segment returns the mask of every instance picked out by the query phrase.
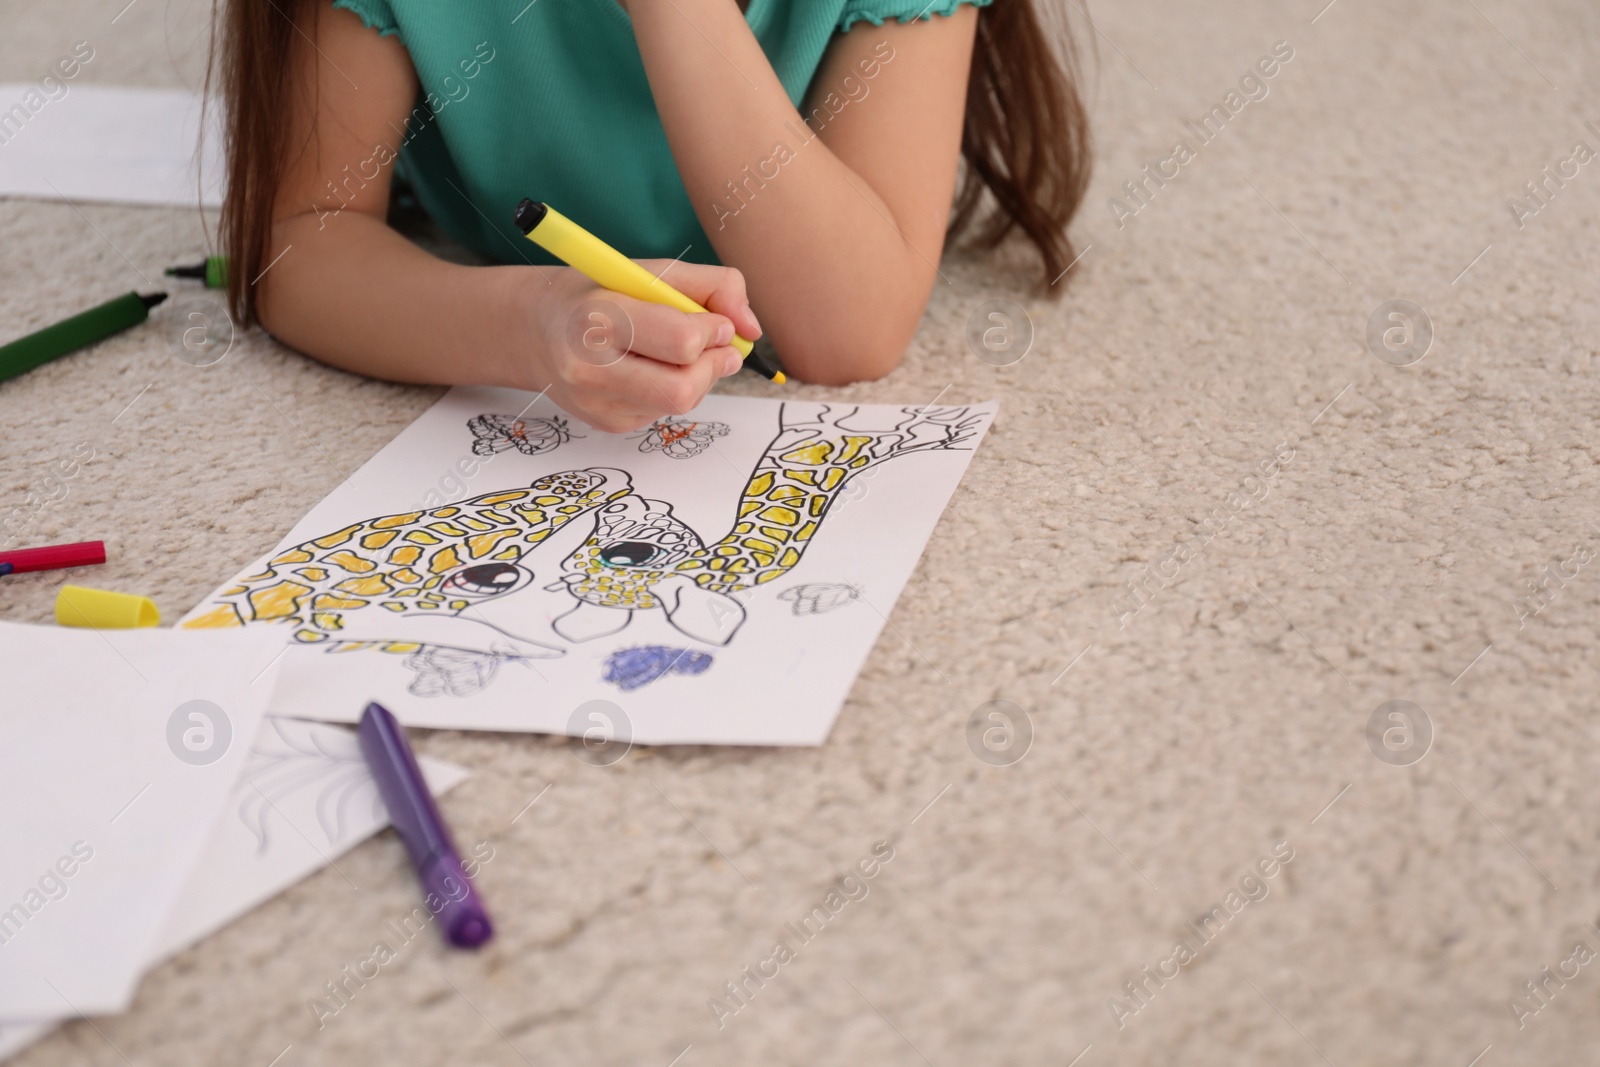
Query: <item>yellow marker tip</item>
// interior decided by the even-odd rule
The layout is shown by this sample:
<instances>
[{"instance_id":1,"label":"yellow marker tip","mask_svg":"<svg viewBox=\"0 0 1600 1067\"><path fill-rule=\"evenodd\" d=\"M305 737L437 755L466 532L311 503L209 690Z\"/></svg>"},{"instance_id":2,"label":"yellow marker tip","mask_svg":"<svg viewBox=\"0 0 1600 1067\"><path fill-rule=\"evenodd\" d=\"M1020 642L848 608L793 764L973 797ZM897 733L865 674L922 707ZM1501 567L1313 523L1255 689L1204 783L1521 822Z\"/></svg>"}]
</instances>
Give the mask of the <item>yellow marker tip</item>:
<instances>
[{"instance_id":1,"label":"yellow marker tip","mask_svg":"<svg viewBox=\"0 0 1600 1067\"><path fill-rule=\"evenodd\" d=\"M777 384L785 384L788 378L780 371L774 374L773 381Z\"/></svg>"}]
</instances>

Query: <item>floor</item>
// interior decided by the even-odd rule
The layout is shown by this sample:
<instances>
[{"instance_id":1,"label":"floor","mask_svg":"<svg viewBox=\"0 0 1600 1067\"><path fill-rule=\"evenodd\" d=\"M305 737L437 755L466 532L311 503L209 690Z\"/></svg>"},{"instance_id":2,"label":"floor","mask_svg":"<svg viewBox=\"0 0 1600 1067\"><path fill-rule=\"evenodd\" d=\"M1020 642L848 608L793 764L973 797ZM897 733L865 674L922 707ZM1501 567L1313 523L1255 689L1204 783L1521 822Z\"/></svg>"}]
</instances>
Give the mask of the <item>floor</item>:
<instances>
[{"instance_id":1,"label":"floor","mask_svg":"<svg viewBox=\"0 0 1600 1067\"><path fill-rule=\"evenodd\" d=\"M129 1014L70 1024L17 1058L16 1064L755 1064L1541 1064L1582 1061L1600 1037L1600 764L1597 744L1600 476L1594 445L1600 168L1575 161L1574 143L1600 150L1600 11L1578 0L1236 2L1227 13L1171 0L1097 6L1093 29L1069 6L1096 58L1091 96L1099 155L1092 191L1073 233L1084 253L1051 299L1029 295L1026 256L951 255L905 366L885 381L843 390L796 386L792 395L900 402L1000 400L1002 408L825 746L815 750L657 748L593 768L566 739L432 732L419 747L476 771L444 804L460 838L493 850L480 878L502 926L493 948L466 956L419 937L360 987L344 978L415 902L399 843L388 833L148 975ZM144 327L0 387L0 513L18 545L105 536L118 551L97 582L149 593L172 620L259 552L434 399L438 391L358 380L243 333L218 365L187 365L165 312ZM0 332L10 336L132 287L205 248L197 212L0 200ZM193 86L204 68L204 3L0 3L0 82L29 81L80 38L95 44L88 81ZM967 344L969 320L990 299L1023 305L1033 340L1019 363ZM59 575L0 584L0 615L45 622ZM1245 90L1225 129L1203 142L1192 128L1276 47L1293 55ZM331 1017L308 1006L338 980L352 992ZM982 741L994 700L1010 702L1009 730ZM809 939L792 926L820 905L830 920ZM52 477L57 461L87 449L72 478ZM778 395L748 374L729 391Z\"/></svg>"}]
</instances>

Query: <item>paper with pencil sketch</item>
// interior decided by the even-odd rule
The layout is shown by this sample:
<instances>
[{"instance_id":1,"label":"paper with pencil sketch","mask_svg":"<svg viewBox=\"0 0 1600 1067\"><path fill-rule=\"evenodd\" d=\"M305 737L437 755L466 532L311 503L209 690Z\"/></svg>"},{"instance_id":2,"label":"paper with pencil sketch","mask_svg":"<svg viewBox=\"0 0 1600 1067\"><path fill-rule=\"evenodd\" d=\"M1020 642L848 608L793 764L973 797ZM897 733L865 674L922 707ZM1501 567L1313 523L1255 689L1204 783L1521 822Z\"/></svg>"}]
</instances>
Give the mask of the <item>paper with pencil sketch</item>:
<instances>
[{"instance_id":1,"label":"paper with pencil sketch","mask_svg":"<svg viewBox=\"0 0 1600 1067\"><path fill-rule=\"evenodd\" d=\"M192 610L181 626L270 628L290 642L272 707L278 713L353 722L369 699L379 699L407 725L619 736L647 743L821 744L995 411L993 404L907 406L711 397L687 416L666 418L635 434L604 435L565 415L547 400L517 391L456 388L308 514L279 546Z\"/></svg>"},{"instance_id":2,"label":"paper with pencil sketch","mask_svg":"<svg viewBox=\"0 0 1600 1067\"><path fill-rule=\"evenodd\" d=\"M388 818L352 731L347 728L284 718L263 719L249 755L222 808L222 814L167 917L146 967L152 967L195 943L321 868L335 863L345 852L389 824ZM41 1038L58 1024L0 1019L0 1060ZM439 796L469 777L465 767L421 756L419 762L432 792ZM55 1017L66 1018L74 1013L61 1011Z\"/></svg>"},{"instance_id":3,"label":"paper with pencil sketch","mask_svg":"<svg viewBox=\"0 0 1600 1067\"><path fill-rule=\"evenodd\" d=\"M167 630L97 631L0 623L0 671L6 698L0 713L0 965L0 1018L51 1018L66 1012L94 1014L125 1009L164 923L212 829L245 759L271 689L270 667L282 649L259 633L203 634Z\"/></svg>"}]
</instances>

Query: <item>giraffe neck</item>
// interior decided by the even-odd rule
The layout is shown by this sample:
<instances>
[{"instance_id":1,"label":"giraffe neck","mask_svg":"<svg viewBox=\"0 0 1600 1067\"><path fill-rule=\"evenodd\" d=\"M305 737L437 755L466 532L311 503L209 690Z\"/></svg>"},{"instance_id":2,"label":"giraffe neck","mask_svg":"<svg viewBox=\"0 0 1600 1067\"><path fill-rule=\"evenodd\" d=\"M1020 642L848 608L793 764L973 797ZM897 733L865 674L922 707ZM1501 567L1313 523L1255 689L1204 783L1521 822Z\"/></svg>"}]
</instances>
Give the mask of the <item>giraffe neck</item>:
<instances>
[{"instance_id":1,"label":"giraffe neck","mask_svg":"<svg viewBox=\"0 0 1600 1067\"><path fill-rule=\"evenodd\" d=\"M186 623L185 627L227 627L267 621L300 623L296 636L303 641L322 641L343 628L345 613L379 603L392 612L459 612L486 597L450 588L445 581L460 568L488 562L515 563L562 525L631 490L624 477L619 487L597 472L574 471L539 479L529 488L490 493L452 506L382 517L355 524L291 548L270 559L266 569L224 590L211 611Z\"/></svg>"},{"instance_id":2,"label":"giraffe neck","mask_svg":"<svg viewBox=\"0 0 1600 1067\"><path fill-rule=\"evenodd\" d=\"M749 481L740 500L736 523L728 535L677 566L675 571L692 576L697 583L718 592L728 593L773 581L797 565L830 506L851 478L876 462L870 448L879 438L872 434L843 434L837 437L821 438L786 450L780 446L769 450Z\"/></svg>"}]
</instances>

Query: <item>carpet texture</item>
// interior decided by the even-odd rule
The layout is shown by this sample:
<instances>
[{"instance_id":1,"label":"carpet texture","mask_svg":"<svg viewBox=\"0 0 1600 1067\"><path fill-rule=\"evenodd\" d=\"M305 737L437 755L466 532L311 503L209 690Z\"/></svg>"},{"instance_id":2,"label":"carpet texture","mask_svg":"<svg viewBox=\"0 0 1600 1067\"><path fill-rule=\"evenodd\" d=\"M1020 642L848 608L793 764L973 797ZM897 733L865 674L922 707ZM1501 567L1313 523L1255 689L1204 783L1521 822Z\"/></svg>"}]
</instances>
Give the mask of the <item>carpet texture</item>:
<instances>
[{"instance_id":1,"label":"carpet texture","mask_svg":"<svg viewBox=\"0 0 1600 1067\"><path fill-rule=\"evenodd\" d=\"M1054 302L1029 295L1026 255L950 255L906 363L889 380L840 390L798 386L781 395L880 402L1001 400L1001 412L822 749L640 748L612 767L588 767L564 738L419 733L419 749L475 770L443 803L461 841L493 849L480 880L501 932L481 955L447 952L430 932L361 984L348 978L417 896L398 841L389 832L148 975L130 1013L69 1025L18 1058L18 1064L656 1064L1538 1064L1587 1062L1600 1041L1600 760L1597 750L1600 477L1594 447L1600 164L1575 161L1575 142L1600 152L1599 12L1581 0L1237 3L1222 11L1164 0L1135 0L1078 27L1098 57L1091 95L1099 154L1094 187L1073 233L1083 254ZM185 365L170 305L141 328L0 387L0 515L17 545L105 537L114 554L93 583L150 594L172 620L257 554L440 394L346 376L251 335L214 367ZM8 337L135 286L205 248L195 211L0 201L0 320ZM84 81L193 86L203 70L205 4L1 3L0 81L30 81L80 38L97 48ZM1032 319L1031 351L1008 367L968 345L968 319L986 300L1018 301ZM3 617L47 622L59 574L0 583ZM336 980L350 992L336 1014L307 1006ZM995 699L1019 708L1005 724L970 715ZM1378 309L1395 298L1420 305L1409 326ZM1273 76L1239 84L1282 41ZM829 897L880 841L880 862ZM781 394L748 374L730 392ZM84 442L94 458L51 478ZM1202 141L1213 106L1227 125Z\"/></svg>"}]
</instances>

